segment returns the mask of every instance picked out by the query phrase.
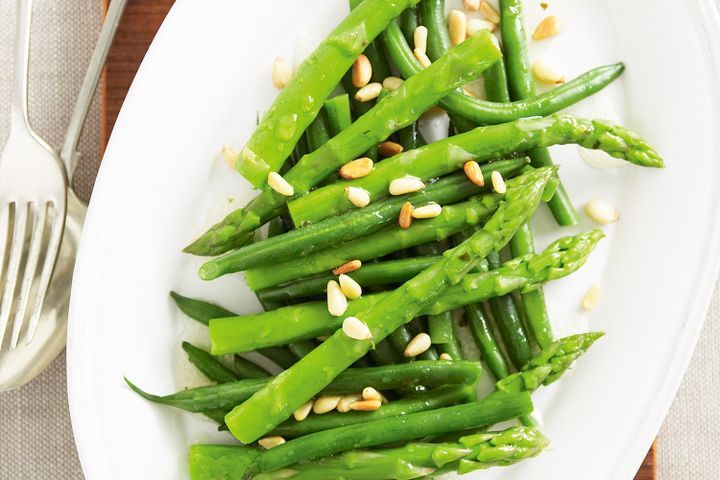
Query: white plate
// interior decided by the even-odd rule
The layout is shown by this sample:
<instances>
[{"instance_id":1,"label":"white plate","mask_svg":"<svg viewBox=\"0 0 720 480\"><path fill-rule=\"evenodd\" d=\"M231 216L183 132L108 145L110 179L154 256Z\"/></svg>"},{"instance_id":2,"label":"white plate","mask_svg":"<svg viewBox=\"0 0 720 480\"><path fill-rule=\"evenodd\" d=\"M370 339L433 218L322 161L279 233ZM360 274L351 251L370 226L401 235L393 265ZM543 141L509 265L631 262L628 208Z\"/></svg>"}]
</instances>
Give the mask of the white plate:
<instances>
[{"instance_id":1,"label":"white plate","mask_svg":"<svg viewBox=\"0 0 720 480\"><path fill-rule=\"evenodd\" d=\"M293 56L294 45L311 43L345 14L344 2L325 0L255 2L178 0L154 42L125 102L107 151L90 205L73 287L67 362L72 421L84 470L88 480L185 478L187 445L201 441L231 441L202 419L138 399L123 383L124 374L152 392L166 393L198 380L187 378L187 366L178 348L179 340L201 331L178 313L167 296L170 289L219 301L243 313L259 309L239 275L204 284L195 276L198 260L179 253L182 246L230 208L226 195L233 194L237 205L252 195L247 183L216 158L221 144L241 145L251 132L257 110L267 108L276 93L270 83L271 64L276 55ZM720 189L718 166L718 35L716 13L709 0L678 2L674 0L553 0L551 7L565 22L563 35L533 47L532 56L551 59L570 77L597 65L623 59L629 68L620 82L574 111L616 114L627 126L641 133L664 154L669 168L659 172L633 167L596 171L582 162L574 146L553 149L572 197L578 206L595 196L617 202L623 216L581 273L547 287L552 316L569 331L588 327L608 332L565 380L536 396L552 448L536 459L502 472L506 478L631 479L658 429L685 370L705 315L718 264ZM600 308L583 316L577 301L592 283L602 284ZM541 245L559 234L544 211L537 220ZM543 14L537 2L526 2L531 29ZM473 474L472 478L497 478L499 471Z\"/></svg>"}]
</instances>

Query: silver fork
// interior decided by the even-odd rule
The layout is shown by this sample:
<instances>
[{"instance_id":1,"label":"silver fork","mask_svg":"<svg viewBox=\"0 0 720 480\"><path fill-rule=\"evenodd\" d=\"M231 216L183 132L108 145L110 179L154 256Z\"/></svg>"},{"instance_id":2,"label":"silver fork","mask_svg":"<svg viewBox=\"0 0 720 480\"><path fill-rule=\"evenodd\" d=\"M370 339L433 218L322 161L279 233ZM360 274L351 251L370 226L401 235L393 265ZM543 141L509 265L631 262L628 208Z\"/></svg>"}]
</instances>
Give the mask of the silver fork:
<instances>
[{"instance_id":1,"label":"silver fork","mask_svg":"<svg viewBox=\"0 0 720 480\"><path fill-rule=\"evenodd\" d=\"M66 212L67 179L59 154L35 134L30 127L27 108L27 96L30 28L33 0L17 0L16 53L11 106L11 122L10 135L0 158L0 267L5 271L0 312L0 352L2 349L10 318L13 318L9 347L14 350L26 320L29 301L33 298L25 335L27 344L31 341L37 328L44 301L57 259L62 239Z\"/></svg>"}]
</instances>

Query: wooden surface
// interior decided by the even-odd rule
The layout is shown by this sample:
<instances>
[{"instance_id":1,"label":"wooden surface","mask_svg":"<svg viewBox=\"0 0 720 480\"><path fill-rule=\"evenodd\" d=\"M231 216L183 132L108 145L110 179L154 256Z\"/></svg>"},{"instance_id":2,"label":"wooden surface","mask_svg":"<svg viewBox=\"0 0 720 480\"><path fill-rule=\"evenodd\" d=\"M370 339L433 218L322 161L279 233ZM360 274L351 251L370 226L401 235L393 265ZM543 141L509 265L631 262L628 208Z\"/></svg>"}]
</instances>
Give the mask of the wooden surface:
<instances>
[{"instance_id":1,"label":"wooden surface","mask_svg":"<svg viewBox=\"0 0 720 480\"><path fill-rule=\"evenodd\" d=\"M116 39L109 55L104 77L103 90L103 145L106 143L133 78L156 32L175 0L129 0L121 25L117 33ZM656 480L656 450L654 444L634 480Z\"/></svg>"}]
</instances>

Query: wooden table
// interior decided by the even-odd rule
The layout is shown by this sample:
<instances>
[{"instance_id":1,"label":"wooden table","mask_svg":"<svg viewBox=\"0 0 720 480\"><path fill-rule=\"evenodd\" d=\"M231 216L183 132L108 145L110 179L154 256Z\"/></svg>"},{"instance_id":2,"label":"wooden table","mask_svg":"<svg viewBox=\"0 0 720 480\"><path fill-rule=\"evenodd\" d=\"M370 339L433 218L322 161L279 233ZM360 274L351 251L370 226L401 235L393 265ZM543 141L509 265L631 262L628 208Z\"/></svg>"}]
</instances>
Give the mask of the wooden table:
<instances>
[{"instance_id":1,"label":"wooden table","mask_svg":"<svg viewBox=\"0 0 720 480\"><path fill-rule=\"evenodd\" d=\"M102 117L103 121L103 145L105 145L134 76L155 34L170 8L175 0L129 0L113 46L110 52L104 76L103 89ZM653 444L634 480L656 480L656 450Z\"/></svg>"}]
</instances>

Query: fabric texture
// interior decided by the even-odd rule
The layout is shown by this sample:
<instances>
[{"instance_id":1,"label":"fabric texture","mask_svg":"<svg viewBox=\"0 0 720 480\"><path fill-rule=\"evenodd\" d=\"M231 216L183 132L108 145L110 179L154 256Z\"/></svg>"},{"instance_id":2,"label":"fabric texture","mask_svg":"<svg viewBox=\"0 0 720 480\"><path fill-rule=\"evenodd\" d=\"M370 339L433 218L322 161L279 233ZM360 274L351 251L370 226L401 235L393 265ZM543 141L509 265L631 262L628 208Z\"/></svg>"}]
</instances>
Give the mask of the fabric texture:
<instances>
[{"instance_id":1,"label":"fabric texture","mask_svg":"<svg viewBox=\"0 0 720 480\"><path fill-rule=\"evenodd\" d=\"M62 354L42 375L30 384L15 391L0 394L0 480L74 480L83 478L76 452L69 419L65 382L65 358ZM37 133L52 145L59 146L99 28L100 0L35 0L32 40L30 83L30 119ZM658 442L660 480L715 480L720 472L720 456L717 446L720 442L720 357L720 300L718 288L709 311L706 324L686 377L660 434ZM0 0L0 142L4 143L7 136L12 63L15 0ZM89 197L99 161L101 114L97 98L87 122L79 149L84 155L75 178L76 189L84 199Z\"/></svg>"}]
</instances>

